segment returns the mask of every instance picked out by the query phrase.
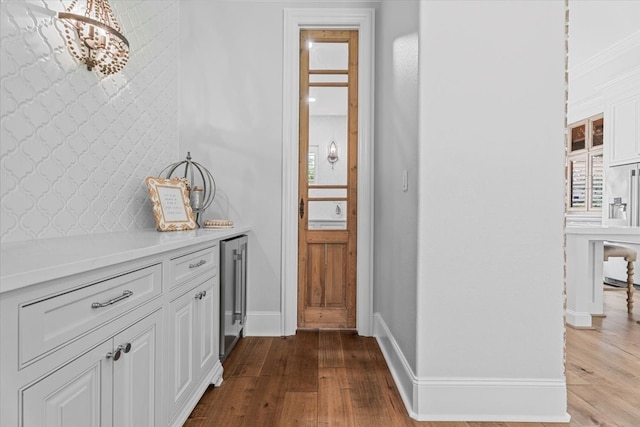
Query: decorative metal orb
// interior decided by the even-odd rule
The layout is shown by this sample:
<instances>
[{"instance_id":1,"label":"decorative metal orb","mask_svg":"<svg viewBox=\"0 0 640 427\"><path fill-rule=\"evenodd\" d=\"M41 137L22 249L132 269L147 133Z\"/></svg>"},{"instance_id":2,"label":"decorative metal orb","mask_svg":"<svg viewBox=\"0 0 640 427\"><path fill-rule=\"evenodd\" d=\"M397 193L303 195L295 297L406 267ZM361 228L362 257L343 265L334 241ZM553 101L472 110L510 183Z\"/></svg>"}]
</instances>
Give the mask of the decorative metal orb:
<instances>
[{"instance_id":1,"label":"decorative metal orb","mask_svg":"<svg viewBox=\"0 0 640 427\"><path fill-rule=\"evenodd\" d=\"M173 178L184 178L188 181L191 206L196 218L196 222L199 226L199 215L203 212L210 206L214 199L216 192L216 183L211 173L199 163L193 161L188 151L186 160L172 164L168 166L160 172L160 176L168 179Z\"/></svg>"}]
</instances>

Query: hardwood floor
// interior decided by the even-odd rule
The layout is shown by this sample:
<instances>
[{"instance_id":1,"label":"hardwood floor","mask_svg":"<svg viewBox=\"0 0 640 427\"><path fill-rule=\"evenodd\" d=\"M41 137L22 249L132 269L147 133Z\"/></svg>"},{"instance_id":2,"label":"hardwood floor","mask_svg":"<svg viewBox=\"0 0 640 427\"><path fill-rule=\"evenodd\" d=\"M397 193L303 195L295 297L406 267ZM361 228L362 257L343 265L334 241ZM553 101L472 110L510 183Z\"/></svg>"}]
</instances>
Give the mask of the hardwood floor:
<instances>
[{"instance_id":1,"label":"hardwood floor","mask_svg":"<svg viewBox=\"0 0 640 427\"><path fill-rule=\"evenodd\" d=\"M185 423L185 427L223 426L227 427L308 426L381 426L474 427L581 426L640 427L640 327L636 308L633 315L626 314L626 292L608 290L605 294L605 318L596 319L595 330L579 330L567 328L566 374L567 378L569 412L572 416L571 424L533 423L418 422L408 416L383 357L374 338L360 337L353 332L337 331L301 331L294 337L273 338L253 337L243 338L225 363L224 382L220 388L210 387Z\"/></svg>"}]
</instances>

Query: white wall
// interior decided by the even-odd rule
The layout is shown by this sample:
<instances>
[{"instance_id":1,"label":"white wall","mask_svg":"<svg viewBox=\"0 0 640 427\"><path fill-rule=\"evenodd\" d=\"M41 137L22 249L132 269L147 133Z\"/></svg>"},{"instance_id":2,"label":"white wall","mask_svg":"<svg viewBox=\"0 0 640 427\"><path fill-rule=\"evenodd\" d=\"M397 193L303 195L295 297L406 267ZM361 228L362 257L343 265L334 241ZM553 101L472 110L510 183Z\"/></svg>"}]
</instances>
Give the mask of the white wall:
<instances>
[{"instance_id":1,"label":"white wall","mask_svg":"<svg viewBox=\"0 0 640 427\"><path fill-rule=\"evenodd\" d=\"M602 92L601 86L640 66L640 2L621 0L596 1L584 0L569 0L569 89L568 122L572 123L605 111L606 93Z\"/></svg>"},{"instance_id":2,"label":"white wall","mask_svg":"<svg viewBox=\"0 0 640 427\"><path fill-rule=\"evenodd\" d=\"M565 12L563 2L421 1L420 20L420 162L418 268L417 375L414 408L425 419L526 420L567 420L564 370L563 277L564 115Z\"/></svg>"},{"instance_id":3,"label":"white wall","mask_svg":"<svg viewBox=\"0 0 640 427\"><path fill-rule=\"evenodd\" d=\"M155 227L144 178L156 174L168 164L176 161L178 129L177 124L178 68L176 63L178 26L174 18L178 10L178 1L111 1L112 6L131 47L130 60L122 72L106 78L81 66L68 52L63 35L63 24L53 16L63 9L63 2L4 0L0 7L2 23L0 73L1 90L0 189L2 204L0 223L0 239L4 242Z\"/></svg>"},{"instance_id":4,"label":"white wall","mask_svg":"<svg viewBox=\"0 0 640 427\"><path fill-rule=\"evenodd\" d=\"M632 0L568 0L569 10L569 67L578 66L638 31L640 27L640 2Z\"/></svg>"},{"instance_id":5,"label":"white wall","mask_svg":"<svg viewBox=\"0 0 640 427\"><path fill-rule=\"evenodd\" d=\"M376 94L375 200L374 285L374 312L389 330L375 332L383 348L397 346L402 355L399 361L401 367L403 363L415 374L416 368L416 301L418 189L421 185L418 181L418 1L385 1L382 5L377 21ZM402 171L408 172L408 191L402 191Z\"/></svg>"},{"instance_id":6,"label":"white wall","mask_svg":"<svg viewBox=\"0 0 640 427\"><path fill-rule=\"evenodd\" d=\"M281 281L282 155L283 95L283 8L302 7L372 7L368 2L334 2L217 1L193 0L180 2L180 35L181 90L180 103L180 152L191 151L195 159L209 168L216 179L219 193L207 217L219 216L250 225L253 235L249 276L248 305L250 331L252 315L260 314L280 331L279 319L273 319L280 315Z\"/></svg>"}]
</instances>

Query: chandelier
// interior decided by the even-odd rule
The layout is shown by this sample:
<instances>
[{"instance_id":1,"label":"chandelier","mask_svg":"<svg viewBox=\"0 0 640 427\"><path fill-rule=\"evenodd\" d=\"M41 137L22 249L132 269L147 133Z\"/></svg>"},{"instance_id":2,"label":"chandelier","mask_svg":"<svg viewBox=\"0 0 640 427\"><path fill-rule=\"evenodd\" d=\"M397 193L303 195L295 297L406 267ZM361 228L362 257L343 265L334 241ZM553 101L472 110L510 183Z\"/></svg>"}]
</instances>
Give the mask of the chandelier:
<instances>
[{"instance_id":1,"label":"chandelier","mask_svg":"<svg viewBox=\"0 0 640 427\"><path fill-rule=\"evenodd\" d=\"M86 7L78 6L78 0L73 0L65 12L59 12L58 16L65 24L65 36L71 54L87 66L88 70L96 69L103 74L107 75L119 72L126 65L129 55L129 42L121 32L120 27L107 0L86 0Z\"/></svg>"}]
</instances>

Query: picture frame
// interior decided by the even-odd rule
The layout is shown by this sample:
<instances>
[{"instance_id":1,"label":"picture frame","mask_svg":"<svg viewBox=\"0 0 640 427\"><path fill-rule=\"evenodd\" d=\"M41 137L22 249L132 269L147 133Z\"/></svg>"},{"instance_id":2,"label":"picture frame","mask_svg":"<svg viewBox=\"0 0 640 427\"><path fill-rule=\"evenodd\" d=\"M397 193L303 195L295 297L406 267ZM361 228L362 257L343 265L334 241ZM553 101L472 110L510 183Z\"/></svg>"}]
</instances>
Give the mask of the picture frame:
<instances>
[{"instance_id":1,"label":"picture frame","mask_svg":"<svg viewBox=\"0 0 640 427\"><path fill-rule=\"evenodd\" d=\"M197 227L194 214L190 204L188 185L185 178L171 178L147 177L145 181L147 185L150 197L157 230L160 231L173 231L192 230Z\"/></svg>"}]
</instances>

